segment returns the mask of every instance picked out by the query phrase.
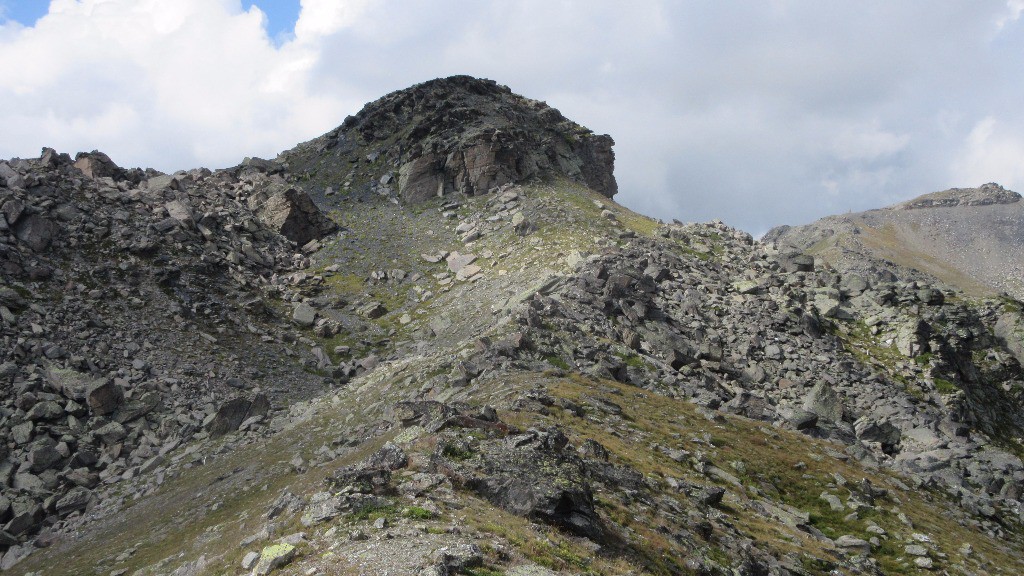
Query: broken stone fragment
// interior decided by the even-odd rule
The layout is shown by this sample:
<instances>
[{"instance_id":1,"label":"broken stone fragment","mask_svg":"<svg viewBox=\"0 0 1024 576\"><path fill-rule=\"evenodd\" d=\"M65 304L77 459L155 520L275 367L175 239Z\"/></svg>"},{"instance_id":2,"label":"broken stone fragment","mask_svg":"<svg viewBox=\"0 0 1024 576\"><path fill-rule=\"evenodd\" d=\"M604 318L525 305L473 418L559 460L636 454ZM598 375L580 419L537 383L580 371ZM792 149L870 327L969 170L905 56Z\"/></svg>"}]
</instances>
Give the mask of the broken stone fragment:
<instances>
[{"instance_id":1,"label":"broken stone fragment","mask_svg":"<svg viewBox=\"0 0 1024 576\"><path fill-rule=\"evenodd\" d=\"M269 399L263 394L258 394L251 399L240 397L234 398L222 404L215 413L205 420L203 425L212 438L216 438L237 430L242 423L248 419L257 416L266 416L270 408Z\"/></svg>"},{"instance_id":2,"label":"broken stone fragment","mask_svg":"<svg viewBox=\"0 0 1024 576\"><path fill-rule=\"evenodd\" d=\"M336 231L339 227L321 212L306 193L299 189L276 183L271 183L252 195L248 201L248 206L265 225L301 247L313 240L322 238Z\"/></svg>"},{"instance_id":3,"label":"broken stone fragment","mask_svg":"<svg viewBox=\"0 0 1024 576\"><path fill-rule=\"evenodd\" d=\"M307 302L300 302L295 308L292 315L292 319L294 323L302 327L310 327L314 325L317 317L317 311Z\"/></svg>"},{"instance_id":4,"label":"broken stone fragment","mask_svg":"<svg viewBox=\"0 0 1024 576\"><path fill-rule=\"evenodd\" d=\"M20 218L17 224L13 226L13 230L17 238L24 244L36 252L43 252L48 248L59 231L58 226L46 218L36 214L32 214L25 217Z\"/></svg>"},{"instance_id":5,"label":"broken stone fragment","mask_svg":"<svg viewBox=\"0 0 1024 576\"><path fill-rule=\"evenodd\" d=\"M107 380L93 385L86 391L86 399L89 407L94 415L104 416L112 413L120 406L124 399L124 394L120 386L118 386L112 378Z\"/></svg>"},{"instance_id":6,"label":"broken stone fragment","mask_svg":"<svg viewBox=\"0 0 1024 576\"><path fill-rule=\"evenodd\" d=\"M117 176L120 169L107 155L101 152L95 150L89 153L78 153L73 166L78 169L85 175L91 178L113 177Z\"/></svg>"}]
</instances>

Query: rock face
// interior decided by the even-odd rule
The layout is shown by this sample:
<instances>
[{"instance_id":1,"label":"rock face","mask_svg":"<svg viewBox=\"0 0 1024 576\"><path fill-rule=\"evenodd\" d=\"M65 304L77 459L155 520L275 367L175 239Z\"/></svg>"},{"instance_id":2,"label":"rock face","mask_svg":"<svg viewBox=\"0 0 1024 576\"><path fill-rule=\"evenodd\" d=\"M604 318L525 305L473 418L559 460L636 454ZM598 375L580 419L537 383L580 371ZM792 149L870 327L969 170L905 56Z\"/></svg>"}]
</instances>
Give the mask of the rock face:
<instances>
[{"instance_id":1,"label":"rock face","mask_svg":"<svg viewBox=\"0 0 1024 576\"><path fill-rule=\"evenodd\" d=\"M492 81L456 76L427 82L388 95L364 107L357 115L348 117L339 128L281 155L293 170L305 171L328 186L330 181L346 181L352 189L358 180L382 193L397 192L403 201L414 203L452 193L478 196L504 184L561 175L611 198L618 188L613 173L614 162L613 141L608 135L597 135L569 120L543 102L527 99ZM326 168L314 162L325 153L343 159ZM345 172L351 164L361 171Z\"/></svg>"}]
</instances>

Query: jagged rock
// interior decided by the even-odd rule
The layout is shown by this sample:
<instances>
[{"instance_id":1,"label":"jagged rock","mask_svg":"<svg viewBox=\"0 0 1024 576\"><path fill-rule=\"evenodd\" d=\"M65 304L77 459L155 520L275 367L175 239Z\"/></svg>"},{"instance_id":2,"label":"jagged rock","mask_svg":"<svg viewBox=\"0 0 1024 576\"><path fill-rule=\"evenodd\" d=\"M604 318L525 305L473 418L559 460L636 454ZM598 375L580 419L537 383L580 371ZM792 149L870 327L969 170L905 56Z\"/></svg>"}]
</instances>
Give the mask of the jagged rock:
<instances>
[{"instance_id":1,"label":"jagged rock","mask_svg":"<svg viewBox=\"0 0 1024 576\"><path fill-rule=\"evenodd\" d=\"M1015 192L1007 190L998 184L994 183L989 183L976 188L955 188L940 192L930 193L896 205L893 209L909 210L927 208L963 206L983 206L995 204L1012 204L1020 201L1021 196Z\"/></svg>"},{"instance_id":2,"label":"jagged rock","mask_svg":"<svg viewBox=\"0 0 1024 576\"><path fill-rule=\"evenodd\" d=\"M26 418L33 421L47 421L56 420L63 417L65 412L61 406L55 402L51 401L43 401L36 404L26 413Z\"/></svg>"},{"instance_id":3,"label":"jagged rock","mask_svg":"<svg viewBox=\"0 0 1024 576\"><path fill-rule=\"evenodd\" d=\"M891 423L886 421L878 422L866 416L860 418L854 422L854 428L857 436L860 440L879 443L886 452L892 452L900 442L902 435L900 429Z\"/></svg>"},{"instance_id":4,"label":"jagged rock","mask_svg":"<svg viewBox=\"0 0 1024 576\"><path fill-rule=\"evenodd\" d=\"M811 429L817 426L819 415L809 410L796 409L795 408L787 419L792 426L797 430L804 430Z\"/></svg>"},{"instance_id":5,"label":"jagged rock","mask_svg":"<svg viewBox=\"0 0 1024 576\"><path fill-rule=\"evenodd\" d=\"M122 389L111 379L101 382L92 384L86 392L85 396L89 407L93 414L104 416L112 413L120 406L124 399L124 394Z\"/></svg>"},{"instance_id":6,"label":"jagged rock","mask_svg":"<svg viewBox=\"0 0 1024 576\"><path fill-rule=\"evenodd\" d=\"M366 459L362 464L365 468L380 468L392 471L397 470L406 466L408 462L408 457L404 451L398 446L390 442L388 442L379 450Z\"/></svg>"},{"instance_id":7,"label":"jagged rock","mask_svg":"<svg viewBox=\"0 0 1024 576\"><path fill-rule=\"evenodd\" d=\"M264 224L300 246L304 245L313 240L320 239L338 230L337 225L323 214L304 191L281 184L270 183L249 197L248 206Z\"/></svg>"},{"instance_id":8,"label":"jagged rock","mask_svg":"<svg viewBox=\"0 0 1024 576\"><path fill-rule=\"evenodd\" d=\"M261 552L259 559L253 570L253 576L267 576L273 571L287 565L294 559L296 552L296 546L285 542L281 542L264 548Z\"/></svg>"},{"instance_id":9,"label":"jagged rock","mask_svg":"<svg viewBox=\"0 0 1024 576\"><path fill-rule=\"evenodd\" d=\"M1020 313L1008 312L1000 315L999 319L994 328L994 333L1014 356L1021 365L1024 365L1024 324Z\"/></svg>"},{"instance_id":10,"label":"jagged rock","mask_svg":"<svg viewBox=\"0 0 1024 576\"><path fill-rule=\"evenodd\" d=\"M74 167L90 178L113 177L118 176L120 169L107 155L101 152L95 150L90 153L78 153L75 158Z\"/></svg>"},{"instance_id":11,"label":"jagged rock","mask_svg":"<svg viewBox=\"0 0 1024 576\"><path fill-rule=\"evenodd\" d=\"M908 357L914 357L926 351L928 337L932 331L930 327L924 320L919 320L906 323L899 328L895 341L896 348L903 354Z\"/></svg>"},{"instance_id":12,"label":"jagged rock","mask_svg":"<svg viewBox=\"0 0 1024 576\"><path fill-rule=\"evenodd\" d=\"M44 252L50 245L59 232L59 227L47 218L37 214L29 214L18 219L17 223L12 228L16 237L35 252Z\"/></svg>"},{"instance_id":13,"label":"jagged rock","mask_svg":"<svg viewBox=\"0 0 1024 576\"><path fill-rule=\"evenodd\" d=\"M85 374L69 369L60 368L53 366L48 366L45 374L48 385L55 391L70 399L77 401L82 401L86 400L88 391L102 384L102 382L92 378Z\"/></svg>"},{"instance_id":14,"label":"jagged rock","mask_svg":"<svg viewBox=\"0 0 1024 576\"><path fill-rule=\"evenodd\" d=\"M460 254L457 252L453 252L447 256L446 261L450 271L457 274L465 267L473 264L477 258L475 254Z\"/></svg>"},{"instance_id":15,"label":"jagged rock","mask_svg":"<svg viewBox=\"0 0 1024 576\"><path fill-rule=\"evenodd\" d=\"M836 539L835 542L836 546L843 549L853 551L857 553L866 554L871 552L871 544L865 540L849 535L843 535Z\"/></svg>"},{"instance_id":16,"label":"jagged rock","mask_svg":"<svg viewBox=\"0 0 1024 576\"><path fill-rule=\"evenodd\" d=\"M255 552L248 552L243 558L241 563L241 567L245 570L251 570L256 564L260 557L260 554Z\"/></svg>"},{"instance_id":17,"label":"jagged rock","mask_svg":"<svg viewBox=\"0 0 1024 576\"><path fill-rule=\"evenodd\" d=\"M19 220L25 213L26 204L22 201L17 199L10 199L0 204L0 213L4 217L5 223L9 226L13 226L17 224Z\"/></svg>"},{"instance_id":18,"label":"jagged rock","mask_svg":"<svg viewBox=\"0 0 1024 576\"><path fill-rule=\"evenodd\" d=\"M37 504L31 504L24 507L12 517L4 527L4 531L16 537L28 533L38 526L44 517L44 512L41 506Z\"/></svg>"},{"instance_id":19,"label":"jagged rock","mask_svg":"<svg viewBox=\"0 0 1024 576\"><path fill-rule=\"evenodd\" d=\"M237 397L227 401L220 406L215 413L208 417L204 423L204 427L211 437L215 438L231 432L237 430L242 423L255 416L266 416L270 408L269 400L262 394L257 394L253 398Z\"/></svg>"},{"instance_id":20,"label":"jagged rock","mask_svg":"<svg viewBox=\"0 0 1024 576\"><path fill-rule=\"evenodd\" d=\"M720 504L726 492L724 488L718 487L709 487L700 491L696 499L703 504L707 506L716 506Z\"/></svg>"},{"instance_id":21,"label":"jagged rock","mask_svg":"<svg viewBox=\"0 0 1024 576\"><path fill-rule=\"evenodd\" d=\"M316 309L307 302L302 302L297 305L294 310L292 316L293 322L302 327L310 327L314 325L318 314Z\"/></svg>"},{"instance_id":22,"label":"jagged rock","mask_svg":"<svg viewBox=\"0 0 1024 576\"><path fill-rule=\"evenodd\" d=\"M62 459L62 457L56 448L57 443L51 438L47 436L33 443L30 447L28 453L28 461L31 471L35 473L39 473L49 469L59 463Z\"/></svg>"},{"instance_id":23,"label":"jagged rock","mask_svg":"<svg viewBox=\"0 0 1024 576\"><path fill-rule=\"evenodd\" d=\"M388 310L384 305L378 302L370 302L359 308L359 315L371 320L379 318L387 314Z\"/></svg>"},{"instance_id":24,"label":"jagged rock","mask_svg":"<svg viewBox=\"0 0 1024 576\"><path fill-rule=\"evenodd\" d=\"M391 471L385 468L376 468L354 467L342 467L326 480L330 486L336 489L343 489L353 492L369 494L385 494L389 489L391 478Z\"/></svg>"},{"instance_id":25,"label":"jagged rock","mask_svg":"<svg viewBox=\"0 0 1024 576\"><path fill-rule=\"evenodd\" d=\"M803 406L804 410L817 414L819 417L832 422L838 422L842 421L844 413L843 403L830 384L824 381L819 381L812 389L805 398Z\"/></svg>"},{"instance_id":26,"label":"jagged rock","mask_svg":"<svg viewBox=\"0 0 1024 576\"><path fill-rule=\"evenodd\" d=\"M137 399L130 400L122 404L117 408L111 418L117 422L123 424L136 420L154 411L163 403L159 393L153 392L147 392Z\"/></svg>"},{"instance_id":27,"label":"jagged rock","mask_svg":"<svg viewBox=\"0 0 1024 576\"><path fill-rule=\"evenodd\" d=\"M96 436L100 438L105 445L111 446L121 441L127 436L127 432L123 425L117 422L109 422L95 431Z\"/></svg>"},{"instance_id":28,"label":"jagged rock","mask_svg":"<svg viewBox=\"0 0 1024 576\"><path fill-rule=\"evenodd\" d=\"M77 511L84 511L89 505L91 498L91 491L83 487L77 487L72 489L56 503L56 511L62 517Z\"/></svg>"},{"instance_id":29,"label":"jagged rock","mask_svg":"<svg viewBox=\"0 0 1024 576\"><path fill-rule=\"evenodd\" d=\"M439 549L432 554L432 559L436 567L443 571L442 574L456 574L483 565L484 557L480 548L474 543L449 546Z\"/></svg>"},{"instance_id":30,"label":"jagged rock","mask_svg":"<svg viewBox=\"0 0 1024 576\"><path fill-rule=\"evenodd\" d=\"M165 204L165 208L170 218L172 218L177 221L183 226L190 227L195 223L191 207L186 203L179 200L175 200Z\"/></svg>"}]
</instances>

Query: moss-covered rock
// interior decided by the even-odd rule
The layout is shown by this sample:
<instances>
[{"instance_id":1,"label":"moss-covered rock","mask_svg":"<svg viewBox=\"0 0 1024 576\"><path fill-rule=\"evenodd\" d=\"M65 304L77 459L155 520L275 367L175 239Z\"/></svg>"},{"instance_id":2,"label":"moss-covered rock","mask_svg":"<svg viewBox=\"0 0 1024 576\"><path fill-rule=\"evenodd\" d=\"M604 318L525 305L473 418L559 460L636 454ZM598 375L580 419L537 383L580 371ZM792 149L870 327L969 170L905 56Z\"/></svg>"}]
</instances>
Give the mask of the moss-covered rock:
<instances>
[{"instance_id":1,"label":"moss-covered rock","mask_svg":"<svg viewBox=\"0 0 1024 576\"><path fill-rule=\"evenodd\" d=\"M260 557L252 573L257 576L266 576L276 569L287 565L295 558L296 552L295 546L285 542L282 542L265 547L261 552Z\"/></svg>"}]
</instances>

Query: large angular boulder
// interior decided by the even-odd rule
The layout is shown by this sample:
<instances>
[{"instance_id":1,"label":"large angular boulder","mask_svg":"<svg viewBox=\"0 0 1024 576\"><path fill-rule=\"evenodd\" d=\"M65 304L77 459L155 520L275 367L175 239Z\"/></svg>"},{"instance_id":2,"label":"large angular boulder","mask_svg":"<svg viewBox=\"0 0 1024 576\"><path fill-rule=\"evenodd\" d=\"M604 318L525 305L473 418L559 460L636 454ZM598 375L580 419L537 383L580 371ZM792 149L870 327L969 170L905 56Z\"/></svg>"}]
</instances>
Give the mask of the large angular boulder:
<instances>
[{"instance_id":1,"label":"large angular boulder","mask_svg":"<svg viewBox=\"0 0 1024 576\"><path fill-rule=\"evenodd\" d=\"M257 394L252 398L238 397L227 401L220 406L217 411L204 421L204 427L213 439L237 430L247 419L259 416L266 416L270 408L269 399L263 394Z\"/></svg>"},{"instance_id":2,"label":"large angular boulder","mask_svg":"<svg viewBox=\"0 0 1024 576\"><path fill-rule=\"evenodd\" d=\"M443 165L434 154L425 154L402 165L399 170L398 185L402 198L408 202L416 203L424 201L432 197L443 195L445 189L444 182Z\"/></svg>"},{"instance_id":3,"label":"large angular boulder","mask_svg":"<svg viewBox=\"0 0 1024 576\"><path fill-rule=\"evenodd\" d=\"M37 214L31 214L26 216L22 216L12 228L18 240L36 252L43 252L49 247L59 232L59 227L47 218Z\"/></svg>"},{"instance_id":4,"label":"large angular boulder","mask_svg":"<svg viewBox=\"0 0 1024 576\"><path fill-rule=\"evenodd\" d=\"M1013 355L1021 365L1024 365L1024 320L1020 312L1008 312L1001 315L995 326L994 332L996 336L1001 342Z\"/></svg>"},{"instance_id":5,"label":"large angular boulder","mask_svg":"<svg viewBox=\"0 0 1024 576\"><path fill-rule=\"evenodd\" d=\"M124 400L124 394L122 388L111 379L109 379L90 386L86 393L86 400L90 409L94 415L105 416L112 413L121 405Z\"/></svg>"},{"instance_id":6,"label":"large angular boulder","mask_svg":"<svg viewBox=\"0 0 1024 576\"><path fill-rule=\"evenodd\" d=\"M95 150L89 153L77 153L75 160L74 167L79 169L82 173L91 178L112 177L117 177L122 170L104 153Z\"/></svg>"},{"instance_id":7,"label":"large angular boulder","mask_svg":"<svg viewBox=\"0 0 1024 576\"><path fill-rule=\"evenodd\" d=\"M300 189L279 183L269 183L248 198L248 206L262 223L300 246L304 245L311 241L325 237L338 229L337 225L319 210L308 195Z\"/></svg>"},{"instance_id":8,"label":"large angular boulder","mask_svg":"<svg viewBox=\"0 0 1024 576\"><path fill-rule=\"evenodd\" d=\"M844 407L841 399L829 383L823 380L818 382L804 398L803 409L818 415L821 419L837 423L842 421L844 413Z\"/></svg>"},{"instance_id":9,"label":"large angular boulder","mask_svg":"<svg viewBox=\"0 0 1024 576\"><path fill-rule=\"evenodd\" d=\"M57 444L52 438L46 436L37 441L29 448L28 459L32 473L40 473L53 467L61 461L62 457L56 448Z\"/></svg>"}]
</instances>

